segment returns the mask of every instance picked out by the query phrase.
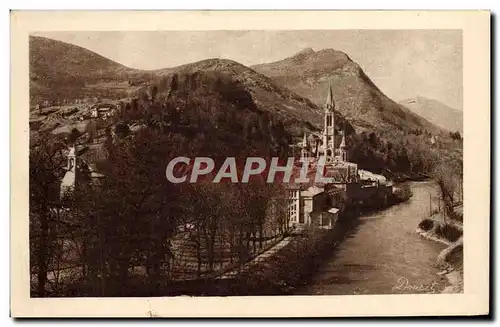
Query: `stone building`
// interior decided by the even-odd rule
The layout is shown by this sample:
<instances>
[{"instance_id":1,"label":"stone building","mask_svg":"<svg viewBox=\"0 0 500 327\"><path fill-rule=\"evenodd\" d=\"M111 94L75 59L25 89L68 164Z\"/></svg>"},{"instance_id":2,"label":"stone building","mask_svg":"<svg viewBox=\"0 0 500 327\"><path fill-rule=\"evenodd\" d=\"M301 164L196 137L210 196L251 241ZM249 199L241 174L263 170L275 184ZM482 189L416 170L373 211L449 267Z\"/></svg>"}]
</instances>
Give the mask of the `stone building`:
<instances>
[{"instance_id":1,"label":"stone building","mask_svg":"<svg viewBox=\"0 0 500 327\"><path fill-rule=\"evenodd\" d=\"M335 116L334 112L336 107L331 87L331 84L328 89L327 98L324 105L324 124L322 132L318 138L311 135L308 137L307 133L304 133L304 138L300 145L302 158L314 159L319 160L321 157L328 166L337 162L348 162L347 153L346 134L344 130L339 132L337 132L335 125ZM340 134L341 138L336 138L337 134Z\"/></svg>"},{"instance_id":2,"label":"stone building","mask_svg":"<svg viewBox=\"0 0 500 327\"><path fill-rule=\"evenodd\" d=\"M94 119L101 119L105 120L115 115L117 108L117 106L113 104L109 104L103 103L102 104L98 104L92 107L90 111L90 117Z\"/></svg>"},{"instance_id":3,"label":"stone building","mask_svg":"<svg viewBox=\"0 0 500 327\"><path fill-rule=\"evenodd\" d=\"M319 183L307 184L294 184L288 186L287 193L288 209L287 213L291 224L297 226L314 226L326 228L333 227L339 215L345 207L346 203L367 203L371 201L387 201L388 196L392 193L392 185L382 176L358 169L358 164L348 161L348 149L345 130L339 133L340 138L336 138L337 134L335 127L335 103L331 86L330 84L324 106L324 127L320 136L312 139L305 133L300 146L301 159L307 159L308 169L311 175L315 175L318 169L322 169L322 175L332 181L325 185Z\"/></svg>"}]
</instances>

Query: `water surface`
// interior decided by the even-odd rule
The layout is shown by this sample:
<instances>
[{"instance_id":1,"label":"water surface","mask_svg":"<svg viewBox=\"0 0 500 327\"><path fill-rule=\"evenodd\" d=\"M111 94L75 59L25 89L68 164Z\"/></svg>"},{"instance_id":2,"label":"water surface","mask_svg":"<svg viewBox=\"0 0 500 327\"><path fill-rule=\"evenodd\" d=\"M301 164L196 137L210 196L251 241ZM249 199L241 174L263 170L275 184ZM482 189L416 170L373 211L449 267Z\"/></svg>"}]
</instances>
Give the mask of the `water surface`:
<instances>
[{"instance_id":1,"label":"water surface","mask_svg":"<svg viewBox=\"0 0 500 327\"><path fill-rule=\"evenodd\" d=\"M445 246L423 238L415 233L418 223L429 214L429 194L436 198L438 190L432 182L412 182L411 186L413 191L413 197L406 202L375 213L363 215L355 221L341 223L348 231L345 239L335 246L328 255L307 285L297 290L297 294L323 295L360 294L387 294L430 293L434 291L438 292L444 287L442 279L436 273L440 271L435 267L436 259L439 253Z\"/></svg>"}]
</instances>

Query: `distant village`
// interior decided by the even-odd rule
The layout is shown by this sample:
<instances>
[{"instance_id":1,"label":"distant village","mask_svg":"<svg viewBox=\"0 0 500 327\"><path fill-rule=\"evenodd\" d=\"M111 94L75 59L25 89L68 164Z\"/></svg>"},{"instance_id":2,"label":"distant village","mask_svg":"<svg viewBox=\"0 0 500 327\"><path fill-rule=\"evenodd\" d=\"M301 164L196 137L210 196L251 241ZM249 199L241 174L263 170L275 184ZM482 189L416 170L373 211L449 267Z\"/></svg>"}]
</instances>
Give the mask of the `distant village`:
<instances>
[{"instance_id":1,"label":"distant village","mask_svg":"<svg viewBox=\"0 0 500 327\"><path fill-rule=\"evenodd\" d=\"M51 103L47 100L37 103L32 109L32 113L40 115L47 114L46 109L49 109L51 114L55 110L57 110L57 115L61 118L76 118L81 121L89 119L106 119L115 115L117 111L121 109L121 104L117 101L101 101L97 98L86 98L84 99L76 99L71 103L66 100ZM30 119L30 123L38 120L35 119Z\"/></svg>"}]
</instances>

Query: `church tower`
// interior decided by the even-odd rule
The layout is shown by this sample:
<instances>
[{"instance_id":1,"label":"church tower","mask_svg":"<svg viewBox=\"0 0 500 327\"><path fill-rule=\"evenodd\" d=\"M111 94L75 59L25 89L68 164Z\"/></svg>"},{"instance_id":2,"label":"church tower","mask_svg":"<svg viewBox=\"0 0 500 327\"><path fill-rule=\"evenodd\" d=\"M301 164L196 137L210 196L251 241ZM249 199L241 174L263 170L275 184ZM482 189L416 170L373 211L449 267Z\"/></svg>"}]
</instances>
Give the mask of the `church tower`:
<instances>
[{"instance_id":1,"label":"church tower","mask_svg":"<svg viewBox=\"0 0 500 327\"><path fill-rule=\"evenodd\" d=\"M66 172L61 183L60 192L60 196L63 197L65 195L74 191L76 185L77 173L77 158L75 146L69 147L69 152L67 156L67 161Z\"/></svg>"},{"instance_id":2,"label":"church tower","mask_svg":"<svg viewBox=\"0 0 500 327\"><path fill-rule=\"evenodd\" d=\"M326 101L324 107L324 118L323 141L323 154L326 158L326 162L328 163L332 162L335 155L335 120L334 113L335 105L332 92L331 83L329 83L329 87Z\"/></svg>"},{"instance_id":3,"label":"church tower","mask_svg":"<svg viewBox=\"0 0 500 327\"><path fill-rule=\"evenodd\" d=\"M309 158L309 143L307 138L307 134L308 133L304 132L304 136L301 149L301 158Z\"/></svg>"},{"instance_id":4,"label":"church tower","mask_svg":"<svg viewBox=\"0 0 500 327\"><path fill-rule=\"evenodd\" d=\"M76 172L76 150L74 145L69 148L69 152L67 158L67 171L71 171Z\"/></svg>"},{"instance_id":5,"label":"church tower","mask_svg":"<svg viewBox=\"0 0 500 327\"><path fill-rule=\"evenodd\" d=\"M345 135L345 127L342 133L342 139L339 147L340 149L340 155L341 161L346 162L347 162L347 149Z\"/></svg>"}]
</instances>

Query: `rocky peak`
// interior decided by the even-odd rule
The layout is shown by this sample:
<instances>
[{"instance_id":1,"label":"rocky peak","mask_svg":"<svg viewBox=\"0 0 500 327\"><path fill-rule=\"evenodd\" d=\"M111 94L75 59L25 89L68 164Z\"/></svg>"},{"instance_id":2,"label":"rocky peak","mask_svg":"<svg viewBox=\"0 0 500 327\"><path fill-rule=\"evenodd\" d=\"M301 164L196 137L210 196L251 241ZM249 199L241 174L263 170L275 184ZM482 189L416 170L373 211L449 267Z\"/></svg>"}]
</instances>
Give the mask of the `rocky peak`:
<instances>
[{"instance_id":1,"label":"rocky peak","mask_svg":"<svg viewBox=\"0 0 500 327\"><path fill-rule=\"evenodd\" d=\"M309 48L306 48L298 52L294 55L294 57L301 56L308 56L314 54L315 52L312 48L308 47Z\"/></svg>"}]
</instances>

